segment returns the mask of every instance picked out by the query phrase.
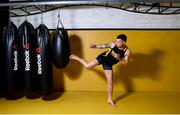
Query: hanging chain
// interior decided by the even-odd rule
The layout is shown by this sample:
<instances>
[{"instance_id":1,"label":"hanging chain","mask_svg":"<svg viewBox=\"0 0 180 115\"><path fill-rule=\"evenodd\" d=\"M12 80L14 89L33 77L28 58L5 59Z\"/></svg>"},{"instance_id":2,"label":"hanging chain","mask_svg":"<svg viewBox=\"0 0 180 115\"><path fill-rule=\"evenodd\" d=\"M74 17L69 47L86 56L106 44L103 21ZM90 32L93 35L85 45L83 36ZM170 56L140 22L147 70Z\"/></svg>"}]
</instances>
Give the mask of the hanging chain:
<instances>
[{"instance_id":1,"label":"hanging chain","mask_svg":"<svg viewBox=\"0 0 180 115\"><path fill-rule=\"evenodd\" d=\"M58 16L58 21L57 28L59 28L60 16L60 10L58 8L58 14L57 18Z\"/></svg>"},{"instance_id":2,"label":"hanging chain","mask_svg":"<svg viewBox=\"0 0 180 115\"><path fill-rule=\"evenodd\" d=\"M60 13L60 9L58 9L58 23L57 28L59 28L59 25L60 23L63 29L64 27L61 21Z\"/></svg>"}]
</instances>

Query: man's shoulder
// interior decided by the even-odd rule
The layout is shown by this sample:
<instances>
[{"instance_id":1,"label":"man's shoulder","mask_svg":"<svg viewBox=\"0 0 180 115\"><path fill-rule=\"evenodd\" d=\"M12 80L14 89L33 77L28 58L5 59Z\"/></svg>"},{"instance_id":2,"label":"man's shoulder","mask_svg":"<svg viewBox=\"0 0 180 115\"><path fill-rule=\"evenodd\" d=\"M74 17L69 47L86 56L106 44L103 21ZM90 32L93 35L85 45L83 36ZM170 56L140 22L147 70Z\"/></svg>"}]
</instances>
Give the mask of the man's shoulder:
<instances>
[{"instance_id":1,"label":"man's shoulder","mask_svg":"<svg viewBox=\"0 0 180 115\"><path fill-rule=\"evenodd\" d=\"M131 53L131 49L128 47L125 53L130 55Z\"/></svg>"},{"instance_id":2,"label":"man's shoulder","mask_svg":"<svg viewBox=\"0 0 180 115\"><path fill-rule=\"evenodd\" d=\"M112 49L115 45L115 41L113 41L110 43L109 44Z\"/></svg>"}]
</instances>

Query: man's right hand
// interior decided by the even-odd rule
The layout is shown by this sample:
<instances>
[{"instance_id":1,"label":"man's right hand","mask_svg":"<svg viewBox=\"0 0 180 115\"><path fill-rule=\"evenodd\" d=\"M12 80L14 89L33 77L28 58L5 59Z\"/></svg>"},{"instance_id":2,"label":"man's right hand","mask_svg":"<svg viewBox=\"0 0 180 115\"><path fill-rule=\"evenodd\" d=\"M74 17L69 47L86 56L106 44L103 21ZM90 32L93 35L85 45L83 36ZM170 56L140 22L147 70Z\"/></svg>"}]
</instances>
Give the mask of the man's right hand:
<instances>
[{"instance_id":1,"label":"man's right hand","mask_svg":"<svg viewBox=\"0 0 180 115\"><path fill-rule=\"evenodd\" d=\"M90 43L90 48L97 48L97 45L91 44Z\"/></svg>"}]
</instances>

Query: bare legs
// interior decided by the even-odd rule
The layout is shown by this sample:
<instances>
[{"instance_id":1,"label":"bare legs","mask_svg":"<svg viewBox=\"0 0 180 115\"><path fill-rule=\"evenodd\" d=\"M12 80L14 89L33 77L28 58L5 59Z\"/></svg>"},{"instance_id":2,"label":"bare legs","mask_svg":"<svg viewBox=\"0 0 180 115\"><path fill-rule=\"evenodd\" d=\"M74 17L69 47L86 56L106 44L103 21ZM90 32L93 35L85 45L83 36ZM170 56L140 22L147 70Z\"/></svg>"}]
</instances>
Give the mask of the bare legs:
<instances>
[{"instance_id":1,"label":"bare legs","mask_svg":"<svg viewBox=\"0 0 180 115\"><path fill-rule=\"evenodd\" d=\"M97 60L95 59L92 61L88 63L87 61L77 56L72 54L70 57L70 59L73 59L79 61L82 65L88 69L90 69L98 65L99 64Z\"/></svg>"},{"instance_id":2,"label":"bare legs","mask_svg":"<svg viewBox=\"0 0 180 115\"><path fill-rule=\"evenodd\" d=\"M107 87L108 99L108 103L112 105L114 108L116 106L113 101L112 97L113 87L112 80L113 82L112 77L113 79L113 74L112 70L104 70L105 75L107 80ZM99 65L99 62L95 59L90 62L88 62L85 60L77 56L72 54L70 57L70 59L73 59L79 61L82 65L88 69L91 69L96 66Z\"/></svg>"},{"instance_id":3,"label":"bare legs","mask_svg":"<svg viewBox=\"0 0 180 115\"><path fill-rule=\"evenodd\" d=\"M111 70L104 70L105 75L107 80L107 86L108 100L109 105L110 103L113 107L117 107L116 106L113 101L112 97L113 91L113 78L112 80L113 76L113 71Z\"/></svg>"}]
</instances>

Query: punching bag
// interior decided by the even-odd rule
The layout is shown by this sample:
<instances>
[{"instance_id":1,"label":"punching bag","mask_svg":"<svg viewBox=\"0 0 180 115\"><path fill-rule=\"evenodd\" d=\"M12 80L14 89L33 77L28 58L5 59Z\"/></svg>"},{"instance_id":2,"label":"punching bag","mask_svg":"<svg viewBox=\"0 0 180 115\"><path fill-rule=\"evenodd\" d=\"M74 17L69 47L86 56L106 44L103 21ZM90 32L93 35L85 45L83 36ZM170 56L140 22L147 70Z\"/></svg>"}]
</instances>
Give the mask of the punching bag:
<instances>
[{"instance_id":1,"label":"punching bag","mask_svg":"<svg viewBox=\"0 0 180 115\"><path fill-rule=\"evenodd\" d=\"M4 27L8 24L9 18L9 7L7 6L3 6L5 7L0 7L0 12L1 16L0 21L0 98L1 96L3 97L5 90L5 83L4 80L5 82L4 70L5 72L3 57L4 59L3 52L2 40ZM9 0L0 0L3 1L7 2Z\"/></svg>"},{"instance_id":2,"label":"punching bag","mask_svg":"<svg viewBox=\"0 0 180 115\"><path fill-rule=\"evenodd\" d=\"M47 27L43 24L42 24L38 26L36 30L36 39L34 41L35 46L36 58L36 65L37 67L36 72L38 80L38 85L39 91L42 95L46 95L51 93L52 91L52 66L51 62L50 45L50 40L49 31Z\"/></svg>"},{"instance_id":3,"label":"punching bag","mask_svg":"<svg viewBox=\"0 0 180 115\"><path fill-rule=\"evenodd\" d=\"M35 31L33 25L27 21L24 21L20 26L19 28L20 44L19 44L21 56L21 64L22 70L24 81L24 91L28 92L29 91L33 91L33 87L34 88L36 84L32 83L34 82L35 75L36 76L34 71L35 71L36 68L35 63L36 58L35 57L34 46L33 42L35 39Z\"/></svg>"},{"instance_id":4,"label":"punching bag","mask_svg":"<svg viewBox=\"0 0 180 115\"><path fill-rule=\"evenodd\" d=\"M3 60L5 71L4 70L6 89L7 92L11 92L15 91L16 87L20 84L16 82L20 80L21 80L20 71L20 57L18 43L19 45L18 39L19 39L18 35L18 31L16 26L15 25L12 21L9 21L8 25L4 28L3 36L2 40L3 52L4 59Z\"/></svg>"},{"instance_id":5,"label":"punching bag","mask_svg":"<svg viewBox=\"0 0 180 115\"><path fill-rule=\"evenodd\" d=\"M67 30L62 27L63 28L58 28L56 31L52 41L52 56L54 65L58 68L65 68L69 62L70 50L69 40Z\"/></svg>"}]
</instances>

